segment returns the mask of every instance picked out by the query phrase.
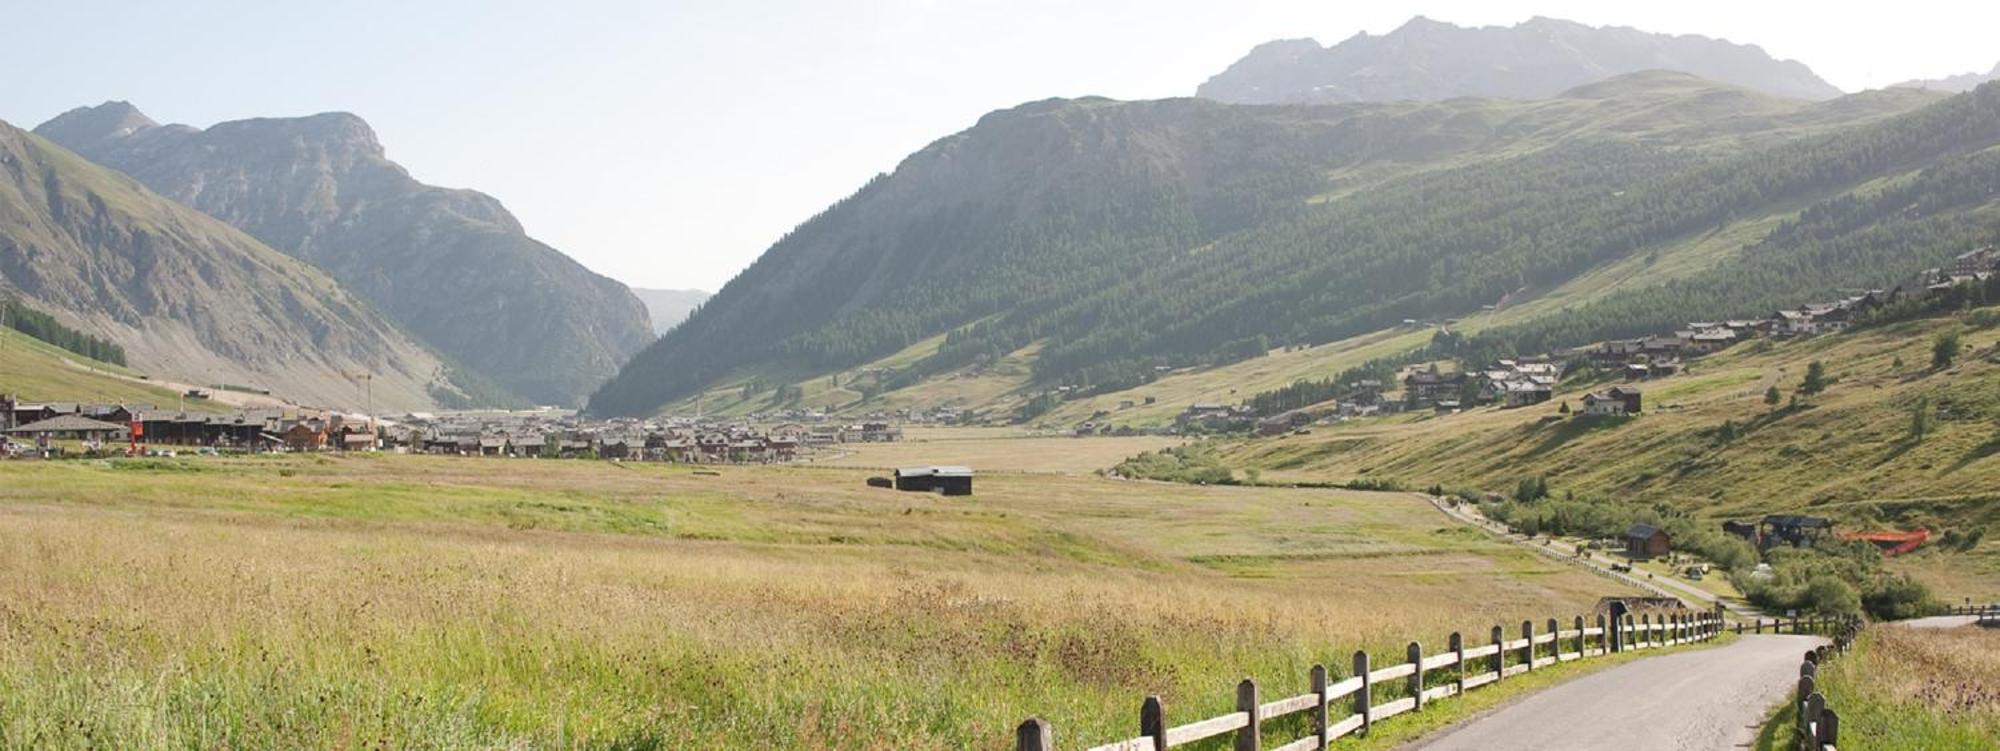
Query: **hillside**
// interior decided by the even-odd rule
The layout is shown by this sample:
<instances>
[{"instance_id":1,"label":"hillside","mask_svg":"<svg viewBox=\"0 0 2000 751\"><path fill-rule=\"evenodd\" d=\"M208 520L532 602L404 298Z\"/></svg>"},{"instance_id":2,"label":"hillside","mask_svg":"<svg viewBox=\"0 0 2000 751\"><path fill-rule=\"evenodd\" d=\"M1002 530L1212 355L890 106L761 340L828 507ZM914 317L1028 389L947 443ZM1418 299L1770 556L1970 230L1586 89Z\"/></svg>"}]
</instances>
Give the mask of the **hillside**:
<instances>
[{"instance_id":1,"label":"hillside","mask_svg":"<svg viewBox=\"0 0 2000 751\"><path fill-rule=\"evenodd\" d=\"M655 334L662 334L682 322L710 297L709 293L699 290L675 290L632 288L632 292L646 306Z\"/></svg>"},{"instance_id":2,"label":"hillside","mask_svg":"<svg viewBox=\"0 0 2000 751\"><path fill-rule=\"evenodd\" d=\"M1420 319L1462 316L1509 297L1527 299L1591 271L1672 246L1731 222L1797 212L1802 203L2000 141L1981 120L1992 96L1949 104L1923 92L1875 92L1818 104L1772 98L1678 74L1647 73L1576 89L1557 99L1270 107L1183 100L1124 103L1098 99L1040 102L988 115L972 128L931 145L784 238L684 325L641 354L590 402L596 413L636 415L736 379L806 386L937 337L937 345L869 385L869 397L906 388L933 376L982 370L1029 351L1029 385L1095 395L1126 391L1176 370L1224 367L1284 348L1326 345ZM1757 305L1823 292L1823 284L1874 281L1888 269L1846 266L1763 290ZM1910 150L1852 161L1906 134ZM1960 246L1939 244L1896 262L1915 265Z\"/></svg>"},{"instance_id":3,"label":"hillside","mask_svg":"<svg viewBox=\"0 0 2000 751\"><path fill-rule=\"evenodd\" d=\"M1796 61L1776 61L1758 47L1692 35L1655 34L1624 27L1593 27L1568 21L1538 17L1511 27L1463 27L1419 17L1381 37L1363 33L1327 48L1310 39L1278 40L1260 46L1200 86L1196 96L1238 104L1273 104L1413 100L1433 101L1458 97L1551 98L1567 89L1622 74L1651 70L1683 72L1780 97L1824 100L1842 93Z\"/></svg>"},{"instance_id":4,"label":"hillside","mask_svg":"<svg viewBox=\"0 0 2000 751\"><path fill-rule=\"evenodd\" d=\"M131 175L154 191L223 220L278 249L316 265L455 363L536 403L573 405L653 337L643 305L621 284L594 273L550 247L528 237L517 220L494 198L473 191L438 188L420 183L389 158L365 121L345 113L225 122L203 130L178 125L160 126L123 101L70 111L37 128L36 132L94 161Z\"/></svg>"},{"instance_id":5,"label":"hillside","mask_svg":"<svg viewBox=\"0 0 2000 751\"><path fill-rule=\"evenodd\" d=\"M48 402L52 401L132 404L171 408L181 404L180 392L149 382L141 373L119 366L87 359L9 329L0 329L0 393L17 395L23 402ZM225 411L227 406L212 401L192 400L184 404L191 411Z\"/></svg>"},{"instance_id":6,"label":"hillside","mask_svg":"<svg viewBox=\"0 0 2000 751\"><path fill-rule=\"evenodd\" d=\"M95 165L36 136L0 122L0 287L71 327L119 344L133 367L199 384L248 384L311 403L357 407L363 402L349 373L372 373L375 405L396 409L423 409L437 404L436 395L456 394L443 361L317 269L274 250L219 221L152 193L128 177Z\"/></svg>"},{"instance_id":7,"label":"hillside","mask_svg":"<svg viewBox=\"0 0 2000 751\"><path fill-rule=\"evenodd\" d=\"M1979 314L1902 322L1845 334L1779 342L1756 340L1689 362L1688 373L1634 384L1644 392L1645 414L1630 419L1563 417L1561 406L1579 409L1581 394L1616 381L1566 383L1549 403L1513 409L1487 407L1447 416L1420 414L1359 420L1297 436L1243 442L1223 452L1236 466L1262 468L1267 479L1391 478L1407 484L1504 491L1525 477L1546 476L1554 488L1607 495L1638 504L1663 503L1722 517L1802 509L1857 520L1943 525L1990 522L2000 507L2000 414L2000 309ZM1951 367L1930 367L1935 333L1959 331L1963 350ZM1832 383L1819 395L1795 395L1811 362L1822 362ZM1935 420L1921 440L1911 436L1912 409L1928 398ZM1779 405L1766 404L1766 391L1775 385L1782 394Z\"/></svg>"}]
</instances>

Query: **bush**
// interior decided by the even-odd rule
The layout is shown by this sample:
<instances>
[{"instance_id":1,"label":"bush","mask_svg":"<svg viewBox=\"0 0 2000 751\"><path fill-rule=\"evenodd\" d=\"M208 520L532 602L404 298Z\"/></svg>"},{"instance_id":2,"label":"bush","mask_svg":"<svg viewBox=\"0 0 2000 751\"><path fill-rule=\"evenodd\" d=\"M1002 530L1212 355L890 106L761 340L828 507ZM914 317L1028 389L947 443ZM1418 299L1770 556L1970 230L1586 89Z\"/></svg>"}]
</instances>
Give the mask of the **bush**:
<instances>
[{"instance_id":1,"label":"bush","mask_svg":"<svg viewBox=\"0 0 2000 751\"><path fill-rule=\"evenodd\" d=\"M1835 615L1855 615L1861 612L1862 604L1858 593L1845 581L1832 575L1823 574L1814 577L1806 586L1803 605L1807 609L1820 614Z\"/></svg>"}]
</instances>

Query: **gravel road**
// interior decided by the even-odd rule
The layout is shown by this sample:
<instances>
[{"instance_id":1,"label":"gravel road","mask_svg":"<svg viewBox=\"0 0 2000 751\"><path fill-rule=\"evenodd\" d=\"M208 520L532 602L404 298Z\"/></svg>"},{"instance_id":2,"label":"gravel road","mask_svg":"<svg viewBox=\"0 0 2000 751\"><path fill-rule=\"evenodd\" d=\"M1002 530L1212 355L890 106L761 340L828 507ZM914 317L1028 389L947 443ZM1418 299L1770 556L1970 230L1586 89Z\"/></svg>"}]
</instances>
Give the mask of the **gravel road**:
<instances>
[{"instance_id":1,"label":"gravel road","mask_svg":"<svg viewBox=\"0 0 2000 751\"><path fill-rule=\"evenodd\" d=\"M1695 751L1744 748L1754 740L1766 712L1793 688L1804 652L1826 641L1814 636L1750 635L1727 646L1644 658L1561 684L1406 746L1427 751L1611 749L1622 751Z\"/></svg>"}]
</instances>

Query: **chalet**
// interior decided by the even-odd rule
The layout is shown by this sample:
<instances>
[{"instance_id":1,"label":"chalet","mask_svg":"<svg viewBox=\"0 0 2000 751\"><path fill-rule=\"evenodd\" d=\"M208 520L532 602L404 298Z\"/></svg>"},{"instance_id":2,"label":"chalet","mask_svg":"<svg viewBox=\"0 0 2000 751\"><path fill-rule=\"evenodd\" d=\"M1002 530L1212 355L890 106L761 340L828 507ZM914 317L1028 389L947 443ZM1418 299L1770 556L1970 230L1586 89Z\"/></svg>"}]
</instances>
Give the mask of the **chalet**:
<instances>
[{"instance_id":1,"label":"chalet","mask_svg":"<svg viewBox=\"0 0 2000 751\"><path fill-rule=\"evenodd\" d=\"M1530 405L1548 401L1553 397L1553 384L1531 379L1510 381L1504 384L1501 399L1503 405L1510 408Z\"/></svg>"},{"instance_id":2,"label":"chalet","mask_svg":"<svg viewBox=\"0 0 2000 751\"><path fill-rule=\"evenodd\" d=\"M1183 432L1201 431L1214 432L1231 432L1251 428L1256 418L1254 410L1240 406L1234 407L1211 403L1194 403L1176 417L1176 426Z\"/></svg>"},{"instance_id":3,"label":"chalet","mask_svg":"<svg viewBox=\"0 0 2000 751\"><path fill-rule=\"evenodd\" d=\"M1626 556L1635 560L1644 560L1667 555L1671 552L1671 537L1667 532L1654 526L1642 523L1631 526L1626 533Z\"/></svg>"},{"instance_id":4,"label":"chalet","mask_svg":"<svg viewBox=\"0 0 2000 751\"><path fill-rule=\"evenodd\" d=\"M866 443L885 442L894 442L900 440L903 434L901 430L884 421L873 421L862 424L860 431L861 441Z\"/></svg>"},{"instance_id":5,"label":"chalet","mask_svg":"<svg viewBox=\"0 0 2000 751\"><path fill-rule=\"evenodd\" d=\"M1708 354L1722 350L1736 343L1741 336L1737 330L1723 326L1715 326L1694 331L1687 337L1689 351L1698 354Z\"/></svg>"},{"instance_id":6,"label":"chalet","mask_svg":"<svg viewBox=\"0 0 2000 751\"><path fill-rule=\"evenodd\" d=\"M1773 318L1774 323L1773 334L1780 336L1790 336L1807 335L1813 333L1812 321L1810 316L1803 310L1779 310L1774 313Z\"/></svg>"},{"instance_id":7,"label":"chalet","mask_svg":"<svg viewBox=\"0 0 2000 751\"><path fill-rule=\"evenodd\" d=\"M1796 547L1810 547L1832 530L1833 522L1825 518L1799 515L1771 515L1763 518L1759 524L1760 547L1768 548L1780 543Z\"/></svg>"},{"instance_id":8,"label":"chalet","mask_svg":"<svg viewBox=\"0 0 2000 751\"><path fill-rule=\"evenodd\" d=\"M1648 336L1639 341L1642 352L1655 357L1679 355L1689 344L1688 340L1677 334L1667 336Z\"/></svg>"},{"instance_id":9,"label":"chalet","mask_svg":"<svg viewBox=\"0 0 2000 751\"><path fill-rule=\"evenodd\" d=\"M124 425L95 420L75 414L61 414L54 417L17 426L7 430L7 435L35 439L38 444L46 446L47 442L52 439L80 440L92 444L99 444L109 441L125 440L128 428Z\"/></svg>"},{"instance_id":10,"label":"chalet","mask_svg":"<svg viewBox=\"0 0 2000 751\"><path fill-rule=\"evenodd\" d=\"M935 492L950 496L972 495L973 471L967 466L927 466L902 468L895 471L894 484L896 490L914 492Z\"/></svg>"},{"instance_id":11,"label":"chalet","mask_svg":"<svg viewBox=\"0 0 2000 751\"><path fill-rule=\"evenodd\" d=\"M1584 414L1596 416L1620 416L1636 414L1641 411L1642 401L1641 393L1636 389L1620 386L1615 386L1605 391L1588 393L1583 398Z\"/></svg>"},{"instance_id":12,"label":"chalet","mask_svg":"<svg viewBox=\"0 0 2000 751\"><path fill-rule=\"evenodd\" d=\"M1465 373L1441 373L1434 368L1412 372L1404 378L1405 400L1413 405L1420 406L1434 403L1442 399L1457 399L1469 379Z\"/></svg>"},{"instance_id":13,"label":"chalet","mask_svg":"<svg viewBox=\"0 0 2000 751\"><path fill-rule=\"evenodd\" d=\"M1956 256L1945 270L1948 275L1956 277L1975 277L1985 274L2000 273L2000 249L1989 245Z\"/></svg>"},{"instance_id":14,"label":"chalet","mask_svg":"<svg viewBox=\"0 0 2000 751\"><path fill-rule=\"evenodd\" d=\"M286 450L295 452L320 451L327 448L330 436L323 422L315 418L297 421L281 432L279 436Z\"/></svg>"}]
</instances>

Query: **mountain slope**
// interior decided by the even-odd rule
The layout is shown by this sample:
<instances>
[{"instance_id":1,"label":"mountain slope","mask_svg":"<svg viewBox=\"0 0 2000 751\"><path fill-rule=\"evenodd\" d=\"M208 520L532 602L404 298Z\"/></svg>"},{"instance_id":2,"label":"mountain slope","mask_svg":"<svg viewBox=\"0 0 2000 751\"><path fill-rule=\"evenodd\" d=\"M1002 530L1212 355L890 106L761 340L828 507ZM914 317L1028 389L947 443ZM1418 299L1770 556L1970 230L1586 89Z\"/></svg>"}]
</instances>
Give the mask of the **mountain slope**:
<instances>
[{"instance_id":1,"label":"mountain slope","mask_svg":"<svg viewBox=\"0 0 2000 751\"><path fill-rule=\"evenodd\" d=\"M1576 86L1625 73L1656 69L1683 72L1777 96L1817 100L1836 97L1842 93L1796 61L1775 61L1757 47L1690 35L1672 36L1619 27L1596 28L1572 22L1538 17L1512 27L1464 28L1418 16L1386 36L1361 34L1328 48L1306 38L1265 43L1199 87L1196 96L1232 103L1255 104L1414 100L1438 100L1463 97L1545 98Z\"/></svg>"},{"instance_id":2,"label":"mountain slope","mask_svg":"<svg viewBox=\"0 0 2000 751\"><path fill-rule=\"evenodd\" d=\"M685 320L703 303L711 297L710 293L699 290L669 290L633 288L633 292L647 308L655 333L662 334Z\"/></svg>"},{"instance_id":3,"label":"mountain slope","mask_svg":"<svg viewBox=\"0 0 2000 751\"><path fill-rule=\"evenodd\" d=\"M1920 92L1876 93L1819 104L1771 98L1677 74L1649 73L1586 87L1554 100L1252 107L1193 100L1124 103L1098 100L1040 102L989 115L968 131L938 141L787 236L685 324L639 355L591 401L592 411L645 413L716 382L750 373L769 384L796 382L882 357L930 337L942 337L935 351L871 386L873 393L895 390L927 375L994 364L1032 344L1035 382L1105 392L1148 381L1159 369L1220 364L1262 355L1271 346L1331 342L1415 318L1461 314L1525 286L1545 287L1710 221L1687 202L1656 218L1620 214L1623 192L1807 135L1838 131L1936 100Z\"/></svg>"},{"instance_id":4,"label":"mountain slope","mask_svg":"<svg viewBox=\"0 0 2000 751\"><path fill-rule=\"evenodd\" d=\"M643 305L623 285L592 272L524 233L518 221L491 197L471 191L443 189L421 184L388 158L366 122L345 113L221 123L206 130L157 125L124 102L66 112L35 131L92 160L131 175L155 191L228 222L274 247L320 267L451 359L532 401L572 405L653 337Z\"/></svg>"},{"instance_id":5,"label":"mountain slope","mask_svg":"<svg viewBox=\"0 0 2000 751\"><path fill-rule=\"evenodd\" d=\"M132 366L203 384L251 384L314 403L359 408L364 400L350 374L372 373L375 405L394 409L422 409L434 405L433 393L452 393L442 361L318 270L274 250L219 221L150 192L126 176L91 163L40 138L0 122L0 286L70 326L122 345Z\"/></svg>"}]
</instances>

